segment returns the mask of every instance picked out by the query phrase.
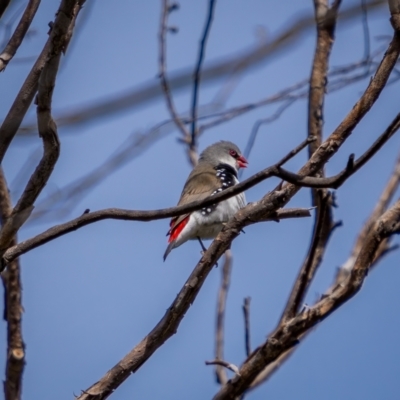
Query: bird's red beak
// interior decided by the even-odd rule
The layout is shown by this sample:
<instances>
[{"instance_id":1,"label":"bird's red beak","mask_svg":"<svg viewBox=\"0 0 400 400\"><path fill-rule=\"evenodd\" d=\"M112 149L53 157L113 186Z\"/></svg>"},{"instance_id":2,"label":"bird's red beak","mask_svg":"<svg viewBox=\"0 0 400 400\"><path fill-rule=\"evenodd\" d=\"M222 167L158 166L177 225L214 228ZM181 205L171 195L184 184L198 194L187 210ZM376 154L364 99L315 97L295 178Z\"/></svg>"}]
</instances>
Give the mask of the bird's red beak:
<instances>
[{"instance_id":1,"label":"bird's red beak","mask_svg":"<svg viewBox=\"0 0 400 400\"><path fill-rule=\"evenodd\" d=\"M241 156L237 158L237 162L239 166L239 168L246 168L248 163L248 162L244 156L242 154Z\"/></svg>"}]
</instances>

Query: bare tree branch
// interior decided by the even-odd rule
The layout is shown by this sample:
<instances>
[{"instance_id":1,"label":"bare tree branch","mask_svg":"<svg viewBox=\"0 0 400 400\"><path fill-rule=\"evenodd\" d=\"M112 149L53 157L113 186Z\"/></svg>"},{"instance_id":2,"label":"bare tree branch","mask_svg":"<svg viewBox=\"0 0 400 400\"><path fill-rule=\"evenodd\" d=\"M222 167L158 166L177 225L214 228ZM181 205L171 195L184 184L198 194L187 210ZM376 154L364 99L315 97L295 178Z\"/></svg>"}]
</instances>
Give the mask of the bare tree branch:
<instances>
[{"instance_id":1,"label":"bare tree branch","mask_svg":"<svg viewBox=\"0 0 400 400\"><path fill-rule=\"evenodd\" d=\"M386 210L389 204L400 184L400 154L396 164L388 182L383 190L375 208L361 230L349 257L347 261L339 268L333 283L323 296L324 297L331 294L336 287L344 283L348 277L358 255L368 235L378 219ZM267 366L255 379L252 383L249 389L253 389L259 386L268 380L292 354L298 347L293 347L281 355L272 363ZM374 268L377 264L388 252L392 250L396 246L388 247L389 238L383 240L376 253L375 258L370 268ZM299 337L300 342L307 336L315 329L313 328Z\"/></svg>"},{"instance_id":2,"label":"bare tree branch","mask_svg":"<svg viewBox=\"0 0 400 400\"><path fill-rule=\"evenodd\" d=\"M320 192L319 195L324 197L319 200L320 208L317 212L317 220L314 229L313 235L308 253L296 279L291 293L280 321L281 324L294 317L299 310L309 287L315 275L316 271L322 260L322 256L327 243L327 239L324 234L324 226L327 218L325 214L330 212L331 200L331 195Z\"/></svg>"},{"instance_id":3,"label":"bare tree branch","mask_svg":"<svg viewBox=\"0 0 400 400\"><path fill-rule=\"evenodd\" d=\"M56 226L33 238L25 241L7 250L3 257L4 262L6 263L30 250L46 243L58 237L92 223L105 219L114 219L147 221L171 217L194 211L201 208L229 198L256 185L260 182L273 176L281 178L291 182L293 186L286 186L287 196L293 196L301 186L307 187L338 188L350 176L369 160L378 150L400 127L400 114L398 114L390 126L361 157L354 162L353 157L350 157L348 164L342 172L331 178L317 178L301 175L305 173L313 174L318 165L324 165L338 149L339 136L332 140L336 131L329 137L298 174L294 174L280 167L309 143L309 138L281 159L278 163L259 172L251 177L232 187L204 200L177 207L150 211L134 211L115 209L107 209L85 214L69 222ZM284 202L275 209L283 207ZM342 135L349 133L345 130ZM346 137L342 136L343 143ZM263 219L262 215L257 220Z\"/></svg>"},{"instance_id":4,"label":"bare tree branch","mask_svg":"<svg viewBox=\"0 0 400 400\"><path fill-rule=\"evenodd\" d=\"M298 343L299 336L303 334L323 320L357 293L361 288L362 284L375 257L376 252L382 240L399 232L400 224L400 200L381 216L368 236L346 283L335 288L332 294L322 299L303 313L291 319L276 329L263 345L258 348L243 365L240 369L240 374L236 376L225 384L215 396L214 400L230 399L243 393L251 384L264 367L274 361L281 355Z\"/></svg>"},{"instance_id":5,"label":"bare tree branch","mask_svg":"<svg viewBox=\"0 0 400 400\"><path fill-rule=\"evenodd\" d=\"M117 364L98 382L92 386L80 396L78 400L99 400L108 397L112 389L116 387L132 373L137 370L165 340L174 334L189 306L193 301L209 273L219 258L229 247L231 243L239 234L242 228L247 224L255 223L261 219L268 217L269 213L282 207L297 193L299 187L288 183L283 187L268 194L259 202L249 204L238 212L224 227L197 265L164 317L148 335L126 356ZM365 114L372 106L383 89L394 66L400 51L400 38L396 33L375 75L367 89L345 119L333 133L318 149L300 171L300 174L312 174L317 172L338 150ZM261 369L253 368L251 378L239 390L244 390L269 362L256 365ZM221 393L232 390L230 381L221 388ZM294 345L291 340L281 352L285 351Z\"/></svg>"},{"instance_id":6,"label":"bare tree branch","mask_svg":"<svg viewBox=\"0 0 400 400\"><path fill-rule=\"evenodd\" d=\"M61 188L48 196L37 204L29 219L28 224L42 218L52 216L58 218L67 216L79 198L80 202L87 193L108 176L114 173L122 166L133 160L161 138L174 131L175 125L172 119L158 124L143 133L135 132L106 160L92 171ZM306 97L306 90L296 95L295 91L305 86L309 80L304 80L275 94L261 101L254 103L232 108L218 113L208 114L211 110L220 106L219 102L201 106L202 112L198 119L205 119L220 116L216 119L199 127L199 135L207 129L253 110L259 107L287 99L285 103L271 116L255 123L244 152L246 158L248 158L258 132L257 129L263 124L273 122L295 101ZM355 79L345 79L345 85L338 85L332 90L338 90L367 76L371 67L372 59L383 51L379 50L372 55L368 63L364 60L341 67L335 68L329 75L336 76L349 73L356 68L367 68L363 74L358 74ZM189 125L191 120L182 116L182 122ZM20 187L13 182L11 188ZM341 82L345 78L339 78L337 82Z\"/></svg>"},{"instance_id":7,"label":"bare tree branch","mask_svg":"<svg viewBox=\"0 0 400 400\"><path fill-rule=\"evenodd\" d=\"M399 112L389 126L378 138L363 155L354 161L354 154L350 155L346 168L341 172L333 177L325 178L320 178L307 176L302 177L298 174L294 174L279 167L280 177L287 181L297 185L299 184L306 187L323 188L333 188L337 189L339 187L352 175L356 172L371 159L388 140L397 132L400 127L400 114Z\"/></svg>"},{"instance_id":8,"label":"bare tree branch","mask_svg":"<svg viewBox=\"0 0 400 400\"><path fill-rule=\"evenodd\" d=\"M0 55L0 72L4 71L9 62L13 58L17 51L25 36L25 35L29 28L39 6L41 0L30 0L24 12L18 25L9 41L7 45Z\"/></svg>"},{"instance_id":9,"label":"bare tree branch","mask_svg":"<svg viewBox=\"0 0 400 400\"><path fill-rule=\"evenodd\" d=\"M239 368L235 365L219 359L216 359L212 361L205 361L205 364L208 365L212 365L221 366L226 368L232 371L236 374L239 374Z\"/></svg>"},{"instance_id":10,"label":"bare tree branch","mask_svg":"<svg viewBox=\"0 0 400 400\"><path fill-rule=\"evenodd\" d=\"M0 18L2 17L4 13L11 1L12 0L5 0L0 3Z\"/></svg>"},{"instance_id":11,"label":"bare tree branch","mask_svg":"<svg viewBox=\"0 0 400 400\"><path fill-rule=\"evenodd\" d=\"M159 75L168 110L172 118L182 135L182 140L189 145L188 154L189 160L192 166L197 165L197 153L190 148L190 134L185 125L180 118L176 110L173 102L172 95L166 76L166 35L168 31L167 22L168 15L171 10L167 0L162 0L162 7L159 34Z\"/></svg>"},{"instance_id":12,"label":"bare tree branch","mask_svg":"<svg viewBox=\"0 0 400 400\"><path fill-rule=\"evenodd\" d=\"M47 41L42 51L27 77L20 90L0 128L0 164L2 163L4 156L22 121L33 99L38 88L38 81L45 64L47 61L53 47L55 36L59 34L58 30L62 20L64 19L64 11L68 16L70 8L71 10L75 1L71 0L67 0L64 8L57 15L54 22L52 24L53 28ZM68 44L63 42L65 47Z\"/></svg>"},{"instance_id":13,"label":"bare tree branch","mask_svg":"<svg viewBox=\"0 0 400 400\"><path fill-rule=\"evenodd\" d=\"M216 328L215 347L215 360L224 360L224 327L225 315L227 296L229 288L232 265L232 256L231 251L229 248L225 253L225 258L222 270L221 271L221 283L218 295L217 308ZM224 368L220 367L227 367L218 363L215 363L216 367L215 370L217 382L220 384L226 383L228 379Z\"/></svg>"},{"instance_id":14,"label":"bare tree branch","mask_svg":"<svg viewBox=\"0 0 400 400\"><path fill-rule=\"evenodd\" d=\"M251 351L251 342L250 337L251 339L250 330L250 304L251 298L249 297L244 298L244 303L242 307L243 312L244 316L245 337L245 346L246 354L247 358L250 355Z\"/></svg>"},{"instance_id":15,"label":"bare tree branch","mask_svg":"<svg viewBox=\"0 0 400 400\"><path fill-rule=\"evenodd\" d=\"M213 204L231 197L247 189L272 176L279 172L277 167L286 162L300 151L309 143L309 138L295 149L290 152L276 164L256 174L244 181L213 196L206 199L181 206L164 209L149 211L144 211L113 209L108 209L91 212L86 213L75 219L66 223L55 226L40 234L17 245L7 250L3 257L4 262L6 263L30 250L46 243L68 233L95 222L106 219L115 219L128 220L147 221L172 217L197 210L205 206ZM267 220L276 220L276 214L267 216ZM0 244L2 243L0 233ZM12 230L14 225L10 225Z\"/></svg>"},{"instance_id":16,"label":"bare tree branch","mask_svg":"<svg viewBox=\"0 0 400 400\"><path fill-rule=\"evenodd\" d=\"M21 323L23 310L21 301L22 293L20 274L20 267L19 261L17 258L8 265L8 269L1 274L5 292L4 317L7 322L7 353L6 370L4 384L5 400L18 400L21 398L22 384L22 378L25 362L25 345L23 341ZM12 205L7 184L2 168L0 168L0 215L2 226L9 217L12 211ZM14 237L11 242L12 246L18 240Z\"/></svg>"},{"instance_id":17,"label":"bare tree branch","mask_svg":"<svg viewBox=\"0 0 400 400\"><path fill-rule=\"evenodd\" d=\"M212 82L225 76L229 76L233 73L241 73L264 62L269 57L273 58L277 53L294 44L302 38L314 27L315 22L313 14L296 21L270 41L254 48L242 52L238 55L228 57L222 61L214 62L209 66L202 69L202 82ZM141 107L147 103L162 95L162 90L159 84L152 81L138 88L134 88L121 94L108 95L105 99L88 105L80 104L73 110L57 117L56 121L58 126L76 126L96 119L105 118L128 109L132 110L137 107ZM176 90L184 88L192 84L193 74L192 67L177 73L168 80L171 90ZM358 3L343 10L338 16L342 23L353 20L363 11ZM366 6L370 12L379 9L387 3L383 0L367 1ZM36 126L29 125L21 128L21 133L30 134L36 131Z\"/></svg>"},{"instance_id":18,"label":"bare tree branch","mask_svg":"<svg viewBox=\"0 0 400 400\"><path fill-rule=\"evenodd\" d=\"M72 34L72 30L78 13L85 0L63 0L60 6L55 23L52 26L52 31L50 36L49 55L44 65L39 80L37 102L37 114L39 134L43 141L44 151L43 156L11 214L5 223L0 233L0 253L3 253L8 248L11 241L30 214L33 208L33 205L43 188L46 184L52 172L59 155L59 144L56 125L51 116L51 102L60 60L61 54L65 49Z\"/></svg>"},{"instance_id":19,"label":"bare tree branch","mask_svg":"<svg viewBox=\"0 0 400 400\"><path fill-rule=\"evenodd\" d=\"M198 94L200 83L201 74L200 74L205 52L208 36L212 23L216 0L209 0L208 9L208 13L204 30L200 44L199 52L194 75L193 95L192 100L192 104L191 115L192 119L191 126L191 139L190 146L192 151L196 151L197 146L197 142L196 137L198 133L196 128L197 118L197 112Z\"/></svg>"}]
</instances>

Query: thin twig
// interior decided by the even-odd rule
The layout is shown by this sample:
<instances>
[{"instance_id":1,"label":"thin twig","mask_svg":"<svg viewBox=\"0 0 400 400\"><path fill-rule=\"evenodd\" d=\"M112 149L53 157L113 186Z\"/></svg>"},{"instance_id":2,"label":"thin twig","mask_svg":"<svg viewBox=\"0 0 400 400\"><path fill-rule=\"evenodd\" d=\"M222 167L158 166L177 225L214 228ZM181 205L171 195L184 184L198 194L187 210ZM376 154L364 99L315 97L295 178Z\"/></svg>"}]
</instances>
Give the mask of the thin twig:
<instances>
[{"instance_id":1,"label":"thin twig","mask_svg":"<svg viewBox=\"0 0 400 400\"><path fill-rule=\"evenodd\" d=\"M29 28L39 6L41 0L30 0L22 16L20 21L5 48L0 55L0 72L4 71L9 62L13 58L22 42Z\"/></svg>"},{"instance_id":2,"label":"thin twig","mask_svg":"<svg viewBox=\"0 0 400 400\"><path fill-rule=\"evenodd\" d=\"M242 308L244 317L245 339L245 346L246 354L247 358L250 355L251 351L251 345L250 324L250 303L251 299L250 297L246 297L243 304Z\"/></svg>"},{"instance_id":3,"label":"thin twig","mask_svg":"<svg viewBox=\"0 0 400 400\"><path fill-rule=\"evenodd\" d=\"M213 18L216 0L209 0L208 7L208 13L199 49L198 57L195 70L194 77L193 91L192 102L191 115L192 119L191 128L191 139L190 146L192 151L196 151L197 147L197 142L196 138L197 134L196 126L197 120L197 112L198 94L200 83L201 74L200 74L203 61L205 53L206 45Z\"/></svg>"},{"instance_id":4,"label":"thin twig","mask_svg":"<svg viewBox=\"0 0 400 400\"><path fill-rule=\"evenodd\" d=\"M314 27L315 21L313 14L299 19L269 41L255 48L247 49L239 54L235 54L220 61L211 63L202 69L202 82L210 83L226 76L231 76L233 70L237 73L244 73L247 69L263 64L267 58L273 59L277 53L299 41L302 37L306 37L306 33ZM162 88L153 79L137 88L122 91L124 93L108 95L102 100L90 105L79 104L72 110L58 116L56 120L58 126L78 126L87 122L109 117L128 109L131 111L138 107L142 107L156 98L163 95ZM183 72L172 76L169 80L170 87L175 91L192 85L193 79L193 70L190 66ZM351 22L360 15L362 11L359 4L355 4L341 11L338 17L342 23ZM373 0L366 3L369 12L377 11L387 4L385 0ZM23 126L21 130L27 134L36 133L36 125Z\"/></svg>"},{"instance_id":5,"label":"thin twig","mask_svg":"<svg viewBox=\"0 0 400 400\"><path fill-rule=\"evenodd\" d=\"M307 176L301 178L299 174L294 174L281 168L279 177L280 177L287 181L297 185L300 184L303 186L317 188L332 188L336 189L342 185L347 179L365 165L380 149L400 128L400 114L399 112L388 127L364 153L356 160L354 160L354 154L350 155L346 168L343 171L336 175L328 178L322 178Z\"/></svg>"},{"instance_id":6,"label":"thin twig","mask_svg":"<svg viewBox=\"0 0 400 400\"><path fill-rule=\"evenodd\" d=\"M224 360L224 326L227 296L229 288L232 265L232 256L231 251L229 248L225 253L225 258L221 275L221 283L218 295L217 308L216 328L215 345L215 358L218 360ZM216 366L215 370L217 381L220 385L226 383L228 379L224 369L220 368L222 364L215 364Z\"/></svg>"},{"instance_id":7,"label":"thin twig","mask_svg":"<svg viewBox=\"0 0 400 400\"><path fill-rule=\"evenodd\" d=\"M240 376L239 369L236 365L235 365L219 359L216 359L212 361L205 361L205 364L208 365L212 365L221 366L226 368L232 371L237 375L239 374Z\"/></svg>"},{"instance_id":8,"label":"thin twig","mask_svg":"<svg viewBox=\"0 0 400 400\"><path fill-rule=\"evenodd\" d=\"M74 206L77 198L82 199L93 187L127 163L132 161L160 139L171 132L175 131L175 125L172 119L158 124L144 133L135 132L106 160L92 171L61 188L38 203L35 207L28 222L30 224L45 216L53 215L59 218L66 217ZM262 101L230 109L223 112L211 114L207 113L208 109L218 107L213 102L202 107L204 115L200 115L197 119L204 119L221 116L219 120L212 121L210 126L215 123L220 123L262 106L282 100L301 87L307 84L308 80L304 80ZM352 69L366 66L364 60L335 69L331 75L338 75L352 71ZM256 136L257 132L253 129L244 153L247 159ZM273 115L263 120L262 123L269 123L274 121L284 109L280 108ZM288 101L306 97L307 93L303 91L298 95L291 94ZM199 133L208 128L207 124L199 127ZM190 124L190 119L182 118L183 123ZM346 84L354 83L356 80L350 80ZM62 206L54 210L56 204ZM374 57L383 51L379 50ZM340 90L338 86L333 90ZM360 74L357 79L362 79ZM12 183L11 187L16 187Z\"/></svg>"},{"instance_id":9,"label":"thin twig","mask_svg":"<svg viewBox=\"0 0 400 400\"><path fill-rule=\"evenodd\" d=\"M166 102L168 110L177 127L181 132L183 141L190 144L190 134L185 125L180 118L176 110L174 105L170 88L166 75L166 45L167 23L168 15L170 11L168 0L162 0L162 6L160 23L159 34L159 76L161 81L161 85ZM191 148L188 153L190 163L194 166L197 164L197 154L191 151Z\"/></svg>"},{"instance_id":10,"label":"thin twig","mask_svg":"<svg viewBox=\"0 0 400 400\"><path fill-rule=\"evenodd\" d=\"M310 285L315 275L316 271L322 260L322 257L327 244L327 238L324 231L327 218L325 213L330 213L331 203L331 196L328 191L326 194L321 191L317 194L322 198L318 200L319 208L317 212L316 222L314 226L314 230L308 253L296 279L291 292L280 321L280 325L284 323L289 319L294 317L298 312Z\"/></svg>"},{"instance_id":11,"label":"thin twig","mask_svg":"<svg viewBox=\"0 0 400 400\"><path fill-rule=\"evenodd\" d=\"M5 11L9 5L11 1L12 0L5 0L0 3L0 18L2 17Z\"/></svg>"}]
</instances>

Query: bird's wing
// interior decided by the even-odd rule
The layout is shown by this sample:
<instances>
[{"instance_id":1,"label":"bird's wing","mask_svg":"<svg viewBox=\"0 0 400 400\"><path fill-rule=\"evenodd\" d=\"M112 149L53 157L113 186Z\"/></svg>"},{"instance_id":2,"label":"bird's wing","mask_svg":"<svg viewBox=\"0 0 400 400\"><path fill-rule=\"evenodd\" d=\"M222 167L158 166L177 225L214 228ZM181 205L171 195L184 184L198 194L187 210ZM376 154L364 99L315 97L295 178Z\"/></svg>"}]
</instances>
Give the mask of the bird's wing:
<instances>
[{"instance_id":1,"label":"bird's wing","mask_svg":"<svg viewBox=\"0 0 400 400\"><path fill-rule=\"evenodd\" d=\"M217 189L221 186L220 181L216 176L216 172L214 168L208 167L197 166L189 176L184 187L179 201L178 206L207 198L209 196ZM186 214L171 219L170 226L170 230L167 234L171 234L190 214Z\"/></svg>"}]
</instances>

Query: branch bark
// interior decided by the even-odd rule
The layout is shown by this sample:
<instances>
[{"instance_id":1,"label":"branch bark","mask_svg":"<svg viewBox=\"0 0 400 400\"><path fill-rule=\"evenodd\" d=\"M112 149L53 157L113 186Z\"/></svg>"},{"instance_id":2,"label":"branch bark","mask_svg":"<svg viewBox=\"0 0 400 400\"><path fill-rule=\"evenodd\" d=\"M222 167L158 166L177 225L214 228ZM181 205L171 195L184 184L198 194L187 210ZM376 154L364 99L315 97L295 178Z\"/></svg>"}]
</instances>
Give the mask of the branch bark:
<instances>
[{"instance_id":1,"label":"branch bark","mask_svg":"<svg viewBox=\"0 0 400 400\"><path fill-rule=\"evenodd\" d=\"M220 389L213 400L231 399L242 394L256 377L265 367L298 343L298 338L308 330L315 326L352 297L359 291L375 258L376 253L382 241L394 234L398 234L400 227L400 200L380 217L369 234L346 283L336 287L330 295L325 297L301 314L291 319L276 329L263 345L259 347L240 369L240 376L237 375Z\"/></svg>"},{"instance_id":2,"label":"branch bark","mask_svg":"<svg viewBox=\"0 0 400 400\"><path fill-rule=\"evenodd\" d=\"M23 341L21 322L22 318L22 292L19 260L15 259L9 265L7 271L4 271L1 276L3 281L5 294L4 317L7 323L7 353L6 368L4 384L5 400L17 400L21 399L22 387L22 377L25 364L25 345ZM0 215L2 226L12 212L12 205L7 184L2 168L0 168ZM14 236L10 244L15 244L17 240Z\"/></svg>"},{"instance_id":3,"label":"branch bark","mask_svg":"<svg viewBox=\"0 0 400 400\"><path fill-rule=\"evenodd\" d=\"M4 71L6 67L16 53L24 38L29 28L39 6L41 0L30 0L22 16L20 21L6 46L0 55L0 72Z\"/></svg>"},{"instance_id":4,"label":"branch bark","mask_svg":"<svg viewBox=\"0 0 400 400\"><path fill-rule=\"evenodd\" d=\"M63 0L58 11L55 23L52 25L50 37L45 47L48 47L48 55L43 67L38 84L37 109L37 115L39 134L43 141L44 151L43 156L28 182L25 189L9 217L3 226L0 235L0 254L3 254L20 228L29 216L33 208L34 203L47 182L52 172L59 155L59 143L56 124L51 116L51 106L53 91L60 61L61 55L65 50L71 37L76 18L85 0Z\"/></svg>"},{"instance_id":5,"label":"branch bark","mask_svg":"<svg viewBox=\"0 0 400 400\"><path fill-rule=\"evenodd\" d=\"M216 328L215 347L215 360L224 360L224 328L226 305L227 296L229 288L232 265L232 256L231 251L229 248L225 253L225 258L221 273L221 283L218 295L217 308ZM216 363L215 371L217 382L220 384L225 384L228 379L223 365Z\"/></svg>"}]
</instances>

